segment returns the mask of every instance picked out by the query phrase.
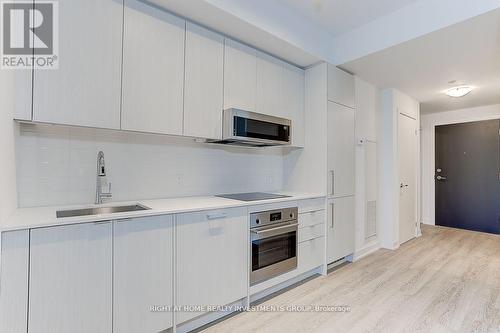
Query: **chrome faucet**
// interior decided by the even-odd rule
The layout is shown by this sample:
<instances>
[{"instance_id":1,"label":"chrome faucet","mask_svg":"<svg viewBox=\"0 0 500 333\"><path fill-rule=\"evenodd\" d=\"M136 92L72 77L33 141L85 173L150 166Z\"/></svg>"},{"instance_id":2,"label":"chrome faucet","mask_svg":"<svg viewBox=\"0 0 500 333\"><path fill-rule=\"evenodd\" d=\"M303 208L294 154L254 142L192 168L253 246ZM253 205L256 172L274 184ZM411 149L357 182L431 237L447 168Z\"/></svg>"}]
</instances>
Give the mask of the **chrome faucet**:
<instances>
[{"instance_id":1,"label":"chrome faucet","mask_svg":"<svg viewBox=\"0 0 500 333\"><path fill-rule=\"evenodd\" d=\"M108 183L106 175L105 161L104 156L104 152L100 151L97 157L97 168L96 191L96 204L101 204L107 201L111 200L112 196L111 189L111 183Z\"/></svg>"}]
</instances>

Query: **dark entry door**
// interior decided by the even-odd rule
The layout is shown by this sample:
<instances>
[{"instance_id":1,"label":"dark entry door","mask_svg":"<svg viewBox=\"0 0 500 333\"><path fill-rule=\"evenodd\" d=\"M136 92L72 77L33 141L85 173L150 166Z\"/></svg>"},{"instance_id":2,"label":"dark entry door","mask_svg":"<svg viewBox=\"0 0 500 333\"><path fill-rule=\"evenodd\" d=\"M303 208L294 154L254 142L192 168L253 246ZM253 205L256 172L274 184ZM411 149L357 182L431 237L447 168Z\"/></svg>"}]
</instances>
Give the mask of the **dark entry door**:
<instances>
[{"instance_id":1,"label":"dark entry door","mask_svg":"<svg viewBox=\"0 0 500 333\"><path fill-rule=\"evenodd\" d=\"M440 126L437 126L435 131L436 191L436 225L500 234L500 120L492 120Z\"/></svg>"}]
</instances>

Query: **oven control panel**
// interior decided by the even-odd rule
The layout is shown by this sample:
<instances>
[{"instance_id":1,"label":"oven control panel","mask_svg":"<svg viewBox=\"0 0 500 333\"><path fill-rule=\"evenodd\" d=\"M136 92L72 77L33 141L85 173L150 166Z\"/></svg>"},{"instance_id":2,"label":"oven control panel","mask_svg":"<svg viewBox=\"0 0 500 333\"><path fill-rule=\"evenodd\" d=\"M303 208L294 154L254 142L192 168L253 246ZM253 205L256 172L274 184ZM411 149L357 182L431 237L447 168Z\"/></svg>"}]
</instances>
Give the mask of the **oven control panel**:
<instances>
[{"instance_id":1,"label":"oven control panel","mask_svg":"<svg viewBox=\"0 0 500 333\"><path fill-rule=\"evenodd\" d=\"M290 208L286 208L268 211L260 212L250 214L250 227L253 228L273 224L286 222L296 220L298 216L298 207L292 207Z\"/></svg>"}]
</instances>

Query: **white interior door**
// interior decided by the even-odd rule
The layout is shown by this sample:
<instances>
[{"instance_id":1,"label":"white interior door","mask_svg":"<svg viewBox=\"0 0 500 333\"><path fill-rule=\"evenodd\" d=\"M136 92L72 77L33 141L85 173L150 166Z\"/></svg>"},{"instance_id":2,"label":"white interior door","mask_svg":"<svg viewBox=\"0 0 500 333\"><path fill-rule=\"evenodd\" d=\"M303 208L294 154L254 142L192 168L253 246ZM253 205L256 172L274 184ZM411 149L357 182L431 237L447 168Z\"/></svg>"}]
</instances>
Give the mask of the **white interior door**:
<instances>
[{"instance_id":1,"label":"white interior door","mask_svg":"<svg viewBox=\"0 0 500 333\"><path fill-rule=\"evenodd\" d=\"M416 120L403 114L399 114L399 169L400 181L399 238L399 243L401 244L415 237L416 223L416 207L417 203L416 188L416 169L417 157L416 145L417 147L416 134L417 124Z\"/></svg>"}]
</instances>

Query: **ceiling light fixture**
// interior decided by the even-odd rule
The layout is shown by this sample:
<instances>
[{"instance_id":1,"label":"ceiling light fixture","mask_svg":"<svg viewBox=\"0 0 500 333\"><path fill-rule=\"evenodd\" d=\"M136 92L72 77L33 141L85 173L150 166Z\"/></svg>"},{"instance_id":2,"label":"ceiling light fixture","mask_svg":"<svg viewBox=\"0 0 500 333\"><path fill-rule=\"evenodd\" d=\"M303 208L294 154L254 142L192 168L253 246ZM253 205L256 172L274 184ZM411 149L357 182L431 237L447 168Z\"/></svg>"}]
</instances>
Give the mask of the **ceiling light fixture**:
<instances>
[{"instance_id":1,"label":"ceiling light fixture","mask_svg":"<svg viewBox=\"0 0 500 333\"><path fill-rule=\"evenodd\" d=\"M474 88L471 86L458 86L446 90L445 93L447 95L451 97L456 97L454 98L462 97L470 93Z\"/></svg>"}]
</instances>

